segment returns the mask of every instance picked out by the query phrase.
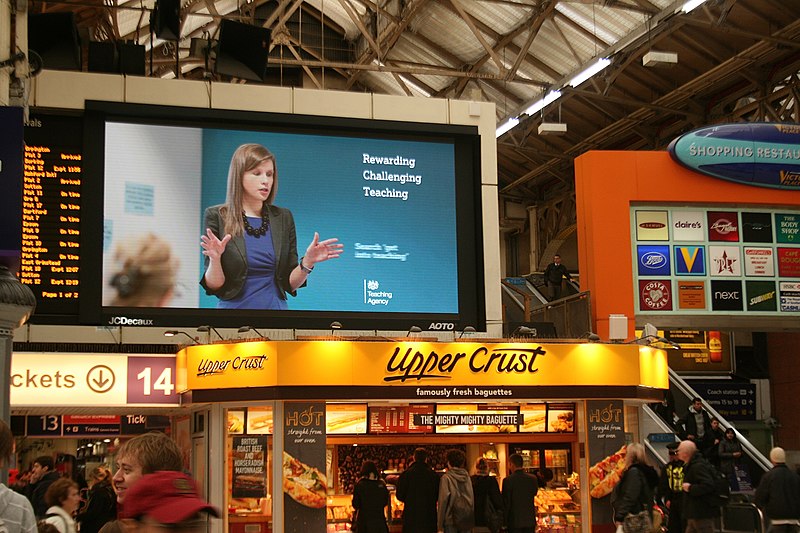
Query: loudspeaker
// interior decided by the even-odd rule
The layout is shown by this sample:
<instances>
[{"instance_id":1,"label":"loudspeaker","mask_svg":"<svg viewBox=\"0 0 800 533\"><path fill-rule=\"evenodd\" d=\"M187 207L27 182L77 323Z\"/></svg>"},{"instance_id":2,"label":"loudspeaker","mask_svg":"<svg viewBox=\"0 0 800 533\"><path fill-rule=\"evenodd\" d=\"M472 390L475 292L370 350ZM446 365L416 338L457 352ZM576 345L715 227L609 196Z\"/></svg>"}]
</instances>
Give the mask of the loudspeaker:
<instances>
[{"instance_id":1,"label":"loudspeaker","mask_svg":"<svg viewBox=\"0 0 800 533\"><path fill-rule=\"evenodd\" d=\"M254 81L263 81L267 64L271 34L269 29L222 19L220 26L217 54L214 70L216 73Z\"/></svg>"},{"instance_id":2,"label":"loudspeaker","mask_svg":"<svg viewBox=\"0 0 800 533\"><path fill-rule=\"evenodd\" d=\"M153 11L151 15L150 23L156 36L161 39L173 41L178 41L180 36L180 0L157 0Z\"/></svg>"},{"instance_id":3,"label":"loudspeaker","mask_svg":"<svg viewBox=\"0 0 800 533\"><path fill-rule=\"evenodd\" d=\"M117 50L114 42L95 42L91 41L88 46L88 72L113 73L118 73L118 65Z\"/></svg>"},{"instance_id":4,"label":"loudspeaker","mask_svg":"<svg viewBox=\"0 0 800 533\"><path fill-rule=\"evenodd\" d=\"M75 21L74 13L67 13L48 13L28 15L28 36L29 48L37 53L42 59L42 65L44 69L82 70L80 42Z\"/></svg>"},{"instance_id":5,"label":"loudspeaker","mask_svg":"<svg viewBox=\"0 0 800 533\"><path fill-rule=\"evenodd\" d=\"M119 54L119 71L123 74L130 75L145 76L146 72L146 59L145 46L131 43L119 42L117 46Z\"/></svg>"}]
</instances>

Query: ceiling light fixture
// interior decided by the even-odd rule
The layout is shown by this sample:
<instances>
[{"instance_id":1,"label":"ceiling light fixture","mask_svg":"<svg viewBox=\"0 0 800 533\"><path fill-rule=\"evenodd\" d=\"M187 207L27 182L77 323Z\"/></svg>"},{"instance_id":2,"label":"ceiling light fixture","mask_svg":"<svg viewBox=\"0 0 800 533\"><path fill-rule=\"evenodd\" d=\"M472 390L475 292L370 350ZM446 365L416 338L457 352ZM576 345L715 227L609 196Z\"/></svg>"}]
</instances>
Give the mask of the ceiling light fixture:
<instances>
[{"instance_id":1,"label":"ceiling light fixture","mask_svg":"<svg viewBox=\"0 0 800 533\"><path fill-rule=\"evenodd\" d=\"M703 4L707 0L687 0L680 9L683 13L688 13Z\"/></svg>"},{"instance_id":2,"label":"ceiling light fixture","mask_svg":"<svg viewBox=\"0 0 800 533\"><path fill-rule=\"evenodd\" d=\"M577 87L590 78L603 70L611 64L611 60L608 58L600 58L594 63L575 76L568 84L572 87Z\"/></svg>"},{"instance_id":3,"label":"ceiling light fixture","mask_svg":"<svg viewBox=\"0 0 800 533\"><path fill-rule=\"evenodd\" d=\"M561 97L561 91L557 90L552 90L539 100L527 108L523 113L532 116L536 113L544 108L548 105L556 100Z\"/></svg>"},{"instance_id":4,"label":"ceiling light fixture","mask_svg":"<svg viewBox=\"0 0 800 533\"><path fill-rule=\"evenodd\" d=\"M503 123L496 128L496 138L498 138L506 133L518 125L520 121L517 117L511 117Z\"/></svg>"}]
</instances>

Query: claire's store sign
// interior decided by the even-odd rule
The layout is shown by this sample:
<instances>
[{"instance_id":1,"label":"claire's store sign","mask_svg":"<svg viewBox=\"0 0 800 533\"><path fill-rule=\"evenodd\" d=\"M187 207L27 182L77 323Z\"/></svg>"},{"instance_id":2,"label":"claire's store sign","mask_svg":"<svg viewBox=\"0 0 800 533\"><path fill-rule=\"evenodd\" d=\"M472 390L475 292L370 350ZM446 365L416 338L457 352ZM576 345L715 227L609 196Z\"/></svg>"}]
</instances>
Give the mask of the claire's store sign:
<instances>
[{"instance_id":1,"label":"claire's store sign","mask_svg":"<svg viewBox=\"0 0 800 533\"><path fill-rule=\"evenodd\" d=\"M738 123L704 127L685 134L672 141L668 148L670 154L675 161L688 168L711 176L750 185L795 190L800 190L800 125L794 124L760 123Z\"/></svg>"}]
</instances>

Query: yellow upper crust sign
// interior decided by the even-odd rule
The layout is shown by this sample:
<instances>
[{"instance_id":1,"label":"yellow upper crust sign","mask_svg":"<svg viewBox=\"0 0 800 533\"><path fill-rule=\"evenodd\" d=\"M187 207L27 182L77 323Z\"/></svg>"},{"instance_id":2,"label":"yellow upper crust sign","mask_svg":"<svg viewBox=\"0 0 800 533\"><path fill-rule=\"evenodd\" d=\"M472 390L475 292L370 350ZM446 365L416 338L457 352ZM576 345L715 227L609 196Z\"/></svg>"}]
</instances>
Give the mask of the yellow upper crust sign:
<instances>
[{"instance_id":1,"label":"yellow upper crust sign","mask_svg":"<svg viewBox=\"0 0 800 533\"><path fill-rule=\"evenodd\" d=\"M398 386L415 387L427 385L479 386L521 386L586 385L668 387L666 352L635 345L583 344L476 343L314 341L282 341L189 346L178 354L179 377L185 376L185 382L179 379L179 390L282 386Z\"/></svg>"}]
</instances>

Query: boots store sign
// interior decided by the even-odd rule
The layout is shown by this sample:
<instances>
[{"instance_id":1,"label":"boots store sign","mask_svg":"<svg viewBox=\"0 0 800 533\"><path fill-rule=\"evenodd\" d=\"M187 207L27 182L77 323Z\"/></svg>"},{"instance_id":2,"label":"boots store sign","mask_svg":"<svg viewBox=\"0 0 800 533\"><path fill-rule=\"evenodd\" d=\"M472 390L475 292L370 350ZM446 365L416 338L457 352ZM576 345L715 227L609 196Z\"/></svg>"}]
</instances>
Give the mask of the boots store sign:
<instances>
[{"instance_id":1,"label":"boots store sign","mask_svg":"<svg viewBox=\"0 0 800 533\"><path fill-rule=\"evenodd\" d=\"M122 355L52 354L18 352L13 354L10 379L10 403L12 407L37 406L78 406L97 405L114 406L137 405L177 405L179 400L175 390L175 356Z\"/></svg>"}]
</instances>

